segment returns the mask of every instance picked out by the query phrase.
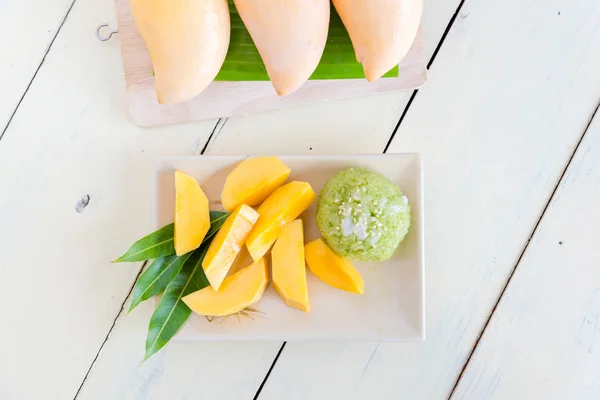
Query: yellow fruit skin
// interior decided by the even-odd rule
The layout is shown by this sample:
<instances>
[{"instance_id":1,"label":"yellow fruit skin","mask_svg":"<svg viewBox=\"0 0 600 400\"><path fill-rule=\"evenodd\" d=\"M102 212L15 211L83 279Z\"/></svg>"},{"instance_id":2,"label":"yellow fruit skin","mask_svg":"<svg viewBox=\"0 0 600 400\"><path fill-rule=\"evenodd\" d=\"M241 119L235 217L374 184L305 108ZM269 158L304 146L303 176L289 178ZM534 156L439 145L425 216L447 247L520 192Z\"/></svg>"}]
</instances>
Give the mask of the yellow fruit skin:
<instances>
[{"instance_id":1,"label":"yellow fruit skin","mask_svg":"<svg viewBox=\"0 0 600 400\"><path fill-rule=\"evenodd\" d=\"M301 213L309 207L316 197L315 193L309 183L305 182L294 181L280 187L271 194L260 206L257 211L260 215L258 220L254 226L246 242L246 246L254 261L260 260L268 251L280 235L282 228L290 222L297 218Z\"/></svg>"},{"instance_id":2,"label":"yellow fruit skin","mask_svg":"<svg viewBox=\"0 0 600 400\"><path fill-rule=\"evenodd\" d=\"M181 171L175 171L175 188L176 192L175 207L174 232L174 244L177 255L183 255L199 247L207 233L210 227L210 222L209 203L208 199L195 179Z\"/></svg>"},{"instance_id":3,"label":"yellow fruit skin","mask_svg":"<svg viewBox=\"0 0 600 400\"><path fill-rule=\"evenodd\" d=\"M246 308L259 301L263 294L269 282L268 265L266 258L256 262L225 279L221 285L219 291L216 291L210 286L190 294L182 298L184 302L191 310L200 315L215 316L227 316L238 312Z\"/></svg>"},{"instance_id":4,"label":"yellow fruit skin","mask_svg":"<svg viewBox=\"0 0 600 400\"><path fill-rule=\"evenodd\" d=\"M285 96L295 91L309 78L316 68L322 56L327 39L330 17L330 0L235 0L235 5L262 58L272 84L278 95Z\"/></svg>"},{"instance_id":5,"label":"yellow fruit skin","mask_svg":"<svg viewBox=\"0 0 600 400\"><path fill-rule=\"evenodd\" d=\"M202 92L214 79L222 66L228 49L230 37L230 14L227 0L130 0L132 14L147 47L153 64L158 102L162 104L168 104L185 102Z\"/></svg>"},{"instance_id":6,"label":"yellow fruit skin","mask_svg":"<svg viewBox=\"0 0 600 400\"><path fill-rule=\"evenodd\" d=\"M219 290L222 282L225 278L231 266L257 220L259 215L254 209L246 205L241 205L228 217L213 239L202 263L205 274L211 285L215 290Z\"/></svg>"},{"instance_id":7,"label":"yellow fruit skin","mask_svg":"<svg viewBox=\"0 0 600 400\"><path fill-rule=\"evenodd\" d=\"M303 225L302 220L297 219L284 227L271 252L272 258L271 268L273 286L282 298L289 306L308 312L310 311L310 307L306 277L306 268L304 250L304 242Z\"/></svg>"},{"instance_id":8,"label":"yellow fruit skin","mask_svg":"<svg viewBox=\"0 0 600 400\"><path fill-rule=\"evenodd\" d=\"M234 210L242 204L253 206L259 205L276 189L284 184L290 173L290 169L277 157L267 156L246 159L236 166L226 179L221 198L223 206L228 211Z\"/></svg>"},{"instance_id":9,"label":"yellow fruit skin","mask_svg":"<svg viewBox=\"0 0 600 400\"><path fill-rule=\"evenodd\" d=\"M309 243L305 247L305 255L307 264L312 273L327 284L339 289L359 294L364 294L364 282L360 274L348 260L338 255L326 245L322 239L318 239Z\"/></svg>"},{"instance_id":10,"label":"yellow fruit skin","mask_svg":"<svg viewBox=\"0 0 600 400\"><path fill-rule=\"evenodd\" d=\"M378 79L398 64L410 49L417 34L421 19L423 4L423 0L379 0L375 3L363 0L331 0L347 29L355 50L357 61L362 64L367 80L371 82Z\"/></svg>"}]
</instances>

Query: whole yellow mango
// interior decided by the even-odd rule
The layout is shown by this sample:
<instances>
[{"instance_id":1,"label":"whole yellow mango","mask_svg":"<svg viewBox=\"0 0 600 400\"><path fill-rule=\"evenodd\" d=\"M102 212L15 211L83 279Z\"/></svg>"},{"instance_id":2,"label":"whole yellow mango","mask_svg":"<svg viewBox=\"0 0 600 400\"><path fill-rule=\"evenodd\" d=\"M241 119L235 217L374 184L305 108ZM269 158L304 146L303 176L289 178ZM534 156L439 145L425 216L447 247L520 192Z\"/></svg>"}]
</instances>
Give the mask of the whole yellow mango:
<instances>
[{"instance_id":1,"label":"whole yellow mango","mask_svg":"<svg viewBox=\"0 0 600 400\"><path fill-rule=\"evenodd\" d=\"M130 0L132 14L147 47L153 64L158 102L164 104L184 102L199 94L214 80L226 57L230 38L230 14L227 0Z\"/></svg>"},{"instance_id":2,"label":"whole yellow mango","mask_svg":"<svg viewBox=\"0 0 600 400\"><path fill-rule=\"evenodd\" d=\"M256 206L262 203L271 193L285 182L290 173L290 169L277 157L269 156L246 159L237 165L235 169L227 176L221 198L223 207L229 211L236 209L239 205L244 204L251 206Z\"/></svg>"},{"instance_id":3,"label":"whole yellow mango","mask_svg":"<svg viewBox=\"0 0 600 400\"><path fill-rule=\"evenodd\" d=\"M316 68L323 54L327 40L330 17L330 0L235 0L235 5L263 61L271 82L277 94L281 96L286 96L295 91L307 81Z\"/></svg>"}]
</instances>

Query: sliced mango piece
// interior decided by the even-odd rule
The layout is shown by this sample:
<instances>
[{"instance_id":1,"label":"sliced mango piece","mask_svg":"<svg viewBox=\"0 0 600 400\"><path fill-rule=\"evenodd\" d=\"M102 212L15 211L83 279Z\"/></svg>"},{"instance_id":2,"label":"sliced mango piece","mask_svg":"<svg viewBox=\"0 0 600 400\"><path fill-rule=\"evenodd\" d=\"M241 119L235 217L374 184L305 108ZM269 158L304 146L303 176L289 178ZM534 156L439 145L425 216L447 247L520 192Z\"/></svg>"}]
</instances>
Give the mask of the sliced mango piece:
<instances>
[{"instance_id":1,"label":"sliced mango piece","mask_svg":"<svg viewBox=\"0 0 600 400\"><path fill-rule=\"evenodd\" d=\"M306 268L304 250L304 237L302 220L298 219L286 225L283 229L280 236L275 243L271 252L272 258L272 278L273 286L282 298L289 306L308 312L310 311L310 307L306 277Z\"/></svg>"},{"instance_id":2,"label":"sliced mango piece","mask_svg":"<svg viewBox=\"0 0 600 400\"><path fill-rule=\"evenodd\" d=\"M265 258L256 262L225 279L222 283L219 291L215 291L211 285L205 288L190 294L182 298L184 302L191 310L200 315L215 316L227 316L238 312L260 300L269 282L268 264Z\"/></svg>"},{"instance_id":3,"label":"sliced mango piece","mask_svg":"<svg viewBox=\"0 0 600 400\"><path fill-rule=\"evenodd\" d=\"M236 257L257 220L259 215L254 209L246 205L240 205L226 220L213 239L202 263L205 274L212 287L217 291L220 287Z\"/></svg>"},{"instance_id":4,"label":"sliced mango piece","mask_svg":"<svg viewBox=\"0 0 600 400\"><path fill-rule=\"evenodd\" d=\"M250 254L255 261L260 260L267 252L280 235L281 229L291 221L297 218L315 200L316 196L310 184L306 182L293 181L275 190L258 208L259 218L246 241L246 245Z\"/></svg>"},{"instance_id":5,"label":"sliced mango piece","mask_svg":"<svg viewBox=\"0 0 600 400\"><path fill-rule=\"evenodd\" d=\"M322 239L318 239L309 243L305 247L305 255L307 264L312 273L326 283L336 288L347 291L360 294L364 294L364 282L361 276L351 263L350 261L340 256L330 249Z\"/></svg>"},{"instance_id":6,"label":"sliced mango piece","mask_svg":"<svg viewBox=\"0 0 600 400\"><path fill-rule=\"evenodd\" d=\"M277 157L266 156L246 159L236 166L226 179L221 198L222 204L225 209L229 211L236 209L239 205L244 204L251 206L256 206L262 203L271 193L285 182L290 173L290 169Z\"/></svg>"},{"instance_id":7,"label":"sliced mango piece","mask_svg":"<svg viewBox=\"0 0 600 400\"><path fill-rule=\"evenodd\" d=\"M174 230L174 246L177 255L183 255L199 247L207 233L210 227L210 222L209 203L208 199L195 179L183 172L179 170L175 172L175 188L176 192Z\"/></svg>"}]
</instances>

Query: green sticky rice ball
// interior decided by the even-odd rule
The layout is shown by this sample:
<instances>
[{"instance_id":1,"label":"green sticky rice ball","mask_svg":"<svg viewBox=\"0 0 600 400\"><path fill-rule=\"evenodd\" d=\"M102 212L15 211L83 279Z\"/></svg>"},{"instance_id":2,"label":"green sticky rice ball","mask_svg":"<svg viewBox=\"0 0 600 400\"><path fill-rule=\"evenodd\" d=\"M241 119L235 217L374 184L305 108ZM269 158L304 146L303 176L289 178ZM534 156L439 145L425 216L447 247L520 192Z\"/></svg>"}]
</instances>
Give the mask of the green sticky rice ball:
<instances>
[{"instance_id":1,"label":"green sticky rice ball","mask_svg":"<svg viewBox=\"0 0 600 400\"><path fill-rule=\"evenodd\" d=\"M338 254L351 260L362 261L384 261L392 257L397 247L407 234L410 227L411 210L408 199L395 184L382 175L365 168L351 167L338 173L327 182L318 195L316 223L323 237L329 246Z\"/></svg>"}]
</instances>

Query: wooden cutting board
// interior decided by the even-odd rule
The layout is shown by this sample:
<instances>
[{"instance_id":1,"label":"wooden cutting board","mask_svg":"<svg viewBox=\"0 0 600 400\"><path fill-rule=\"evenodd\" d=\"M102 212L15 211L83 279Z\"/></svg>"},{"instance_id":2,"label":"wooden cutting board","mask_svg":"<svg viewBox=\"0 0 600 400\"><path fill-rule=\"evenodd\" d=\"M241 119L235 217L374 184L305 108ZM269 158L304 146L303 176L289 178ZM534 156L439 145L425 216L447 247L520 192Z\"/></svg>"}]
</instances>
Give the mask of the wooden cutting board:
<instances>
[{"instance_id":1,"label":"wooden cutting board","mask_svg":"<svg viewBox=\"0 0 600 400\"><path fill-rule=\"evenodd\" d=\"M369 84L365 79L337 80L314 80L306 82L298 91L284 98L277 96L269 81L255 82L214 82L201 94L185 103L170 105L162 105L157 102L151 59L133 18L128 0L115 0L123 63L130 114L133 121L140 126L157 126L181 123L198 120L245 115L250 113L284 108L304 104L348 98L373 94L418 88L426 81L427 73L426 63L424 57L420 33L408 53L399 65L399 77L381 79Z\"/></svg>"}]
</instances>

